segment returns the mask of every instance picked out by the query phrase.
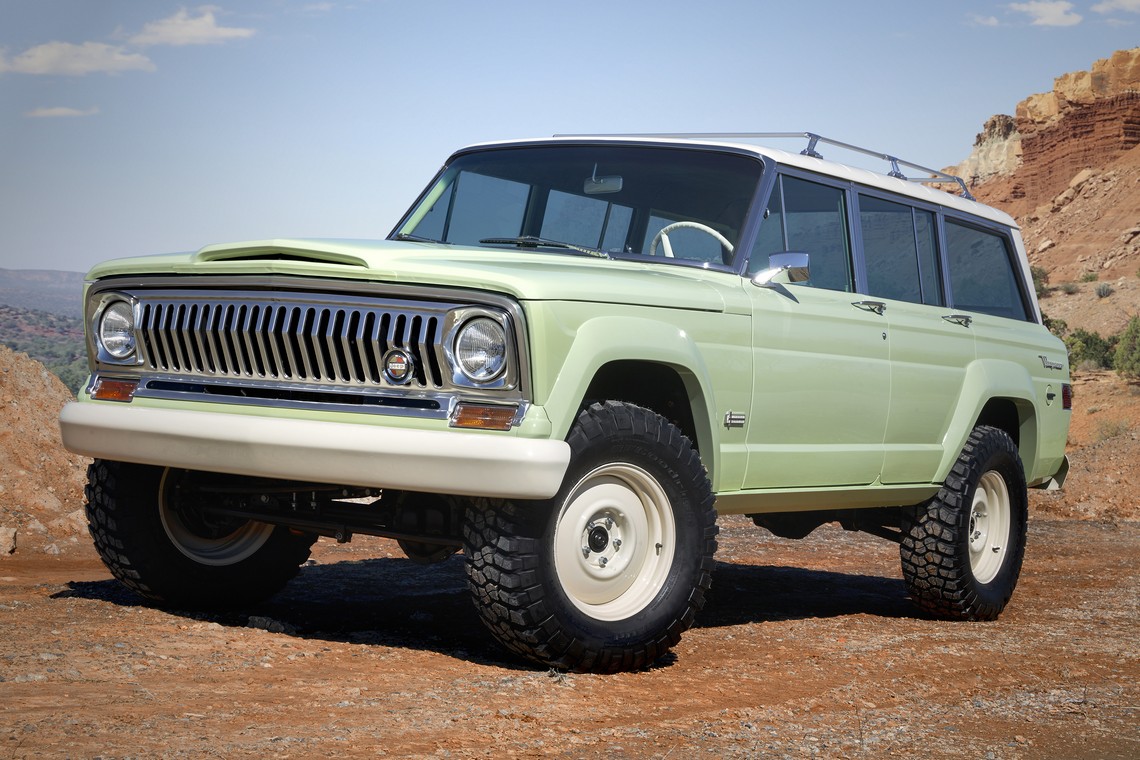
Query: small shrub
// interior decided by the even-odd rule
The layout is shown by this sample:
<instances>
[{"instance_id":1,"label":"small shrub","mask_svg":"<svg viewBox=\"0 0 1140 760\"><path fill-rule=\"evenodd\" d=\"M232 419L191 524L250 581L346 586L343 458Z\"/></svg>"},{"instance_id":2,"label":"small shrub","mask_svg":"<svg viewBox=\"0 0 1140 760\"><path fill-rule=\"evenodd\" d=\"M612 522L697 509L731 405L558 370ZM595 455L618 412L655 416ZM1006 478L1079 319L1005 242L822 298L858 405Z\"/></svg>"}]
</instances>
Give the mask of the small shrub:
<instances>
[{"instance_id":1,"label":"small shrub","mask_svg":"<svg viewBox=\"0 0 1140 760\"><path fill-rule=\"evenodd\" d=\"M1071 295L1076 293L1080 290L1077 284L1072 282L1064 282L1060 287L1061 291L1067 295Z\"/></svg>"},{"instance_id":2,"label":"small shrub","mask_svg":"<svg viewBox=\"0 0 1140 760\"><path fill-rule=\"evenodd\" d=\"M1096 286L1095 292L1098 298L1103 298L1107 297L1113 293L1113 289L1109 283L1101 283Z\"/></svg>"},{"instance_id":3,"label":"small shrub","mask_svg":"<svg viewBox=\"0 0 1140 760\"><path fill-rule=\"evenodd\" d=\"M1133 379L1140 378L1140 316L1133 316L1122 334L1118 338L1118 342L1115 348L1113 366L1120 375L1126 378Z\"/></svg>"},{"instance_id":4,"label":"small shrub","mask_svg":"<svg viewBox=\"0 0 1140 760\"><path fill-rule=\"evenodd\" d=\"M1082 328L1077 328L1063 338L1069 352L1071 365L1083 368L1101 369L1114 366L1114 356L1120 336L1112 336L1105 338L1094 332L1087 331Z\"/></svg>"},{"instance_id":5,"label":"small shrub","mask_svg":"<svg viewBox=\"0 0 1140 760\"><path fill-rule=\"evenodd\" d=\"M1084 283L1093 282L1097 281L1098 277L1097 273L1093 272L1086 272L1081 276L1080 281Z\"/></svg>"},{"instance_id":6,"label":"small shrub","mask_svg":"<svg viewBox=\"0 0 1140 760\"><path fill-rule=\"evenodd\" d=\"M1050 291L1048 284L1049 276L1047 270L1039 266L1031 266L1031 274L1036 294L1038 298L1047 297Z\"/></svg>"},{"instance_id":7,"label":"small shrub","mask_svg":"<svg viewBox=\"0 0 1140 760\"><path fill-rule=\"evenodd\" d=\"M1125 420L1114 419L1110 420L1101 420L1097 427L1095 438L1097 443L1126 434L1130 432L1131 428L1130 424Z\"/></svg>"},{"instance_id":8,"label":"small shrub","mask_svg":"<svg viewBox=\"0 0 1140 760\"><path fill-rule=\"evenodd\" d=\"M1096 406L1092 406L1087 409L1087 414L1091 415L1095 414L1100 411L1100 408Z\"/></svg>"}]
</instances>

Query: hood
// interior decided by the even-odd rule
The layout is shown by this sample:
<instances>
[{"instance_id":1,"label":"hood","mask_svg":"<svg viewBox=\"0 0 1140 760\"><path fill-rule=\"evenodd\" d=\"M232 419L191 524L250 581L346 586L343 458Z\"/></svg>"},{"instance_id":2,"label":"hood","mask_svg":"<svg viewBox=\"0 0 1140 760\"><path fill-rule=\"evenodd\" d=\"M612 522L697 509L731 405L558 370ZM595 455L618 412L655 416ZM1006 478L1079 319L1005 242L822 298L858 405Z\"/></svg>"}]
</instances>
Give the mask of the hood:
<instances>
[{"instance_id":1,"label":"hood","mask_svg":"<svg viewBox=\"0 0 1140 760\"><path fill-rule=\"evenodd\" d=\"M381 240L377 241L280 239L208 246L194 253L161 255L115 260L99 264L88 273L88 280L119 276L178 274L209 275L289 275L449 287L494 291L521 300L573 300L718 311L725 310L724 287L739 286L739 277L720 272L689 267L594 258L578 255Z\"/></svg>"}]
</instances>

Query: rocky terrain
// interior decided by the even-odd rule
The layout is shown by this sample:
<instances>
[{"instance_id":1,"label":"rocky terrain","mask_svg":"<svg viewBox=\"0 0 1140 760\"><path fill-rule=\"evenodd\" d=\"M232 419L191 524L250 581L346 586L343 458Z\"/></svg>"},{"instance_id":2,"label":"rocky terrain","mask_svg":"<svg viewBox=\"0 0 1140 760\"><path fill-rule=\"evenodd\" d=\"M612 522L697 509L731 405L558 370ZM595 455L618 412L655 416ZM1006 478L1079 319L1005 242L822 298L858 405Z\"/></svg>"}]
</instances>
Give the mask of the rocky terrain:
<instances>
[{"instance_id":1,"label":"rocky terrain","mask_svg":"<svg viewBox=\"0 0 1140 760\"><path fill-rule=\"evenodd\" d=\"M1135 639L1140 593L1140 389L1107 370L1079 370L1069 448L1072 470L1063 492L1033 492L1026 564L1013 603L997 623L951 624L921 618L906 598L893 544L828 526L803 541L778 540L739 518L723 520L715 582L705 613L671 656L646 672L593 677L536 671L494 646L467 601L460 556L430 568L413 565L391 541L363 538L343 546L323 541L286 591L258 607L215 616L151 608L110 578L89 545L82 510L85 460L61 449L55 417L72 394L41 365L0 345L0 754L11 756L341 756L490 757L514 756L795 757L1133 758L1140 755L1140 652ZM1049 275L1042 310L1075 328L1115 334L1140 308L1140 48L1115 54L987 122L970 158L958 167L981 200L1006 209L1021 222L1032 262ZM0 269L0 291L20 277Z\"/></svg>"},{"instance_id":2,"label":"rocky terrain","mask_svg":"<svg viewBox=\"0 0 1140 760\"><path fill-rule=\"evenodd\" d=\"M40 553L54 555L62 552L89 551L85 517L83 513L83 489L87 459L69 454L62 448L57 420L59 411L73 396L60 380L41 364L0 344L0 462L0 560L16 551L21 554Z\"/></svg>"}]
</instances>

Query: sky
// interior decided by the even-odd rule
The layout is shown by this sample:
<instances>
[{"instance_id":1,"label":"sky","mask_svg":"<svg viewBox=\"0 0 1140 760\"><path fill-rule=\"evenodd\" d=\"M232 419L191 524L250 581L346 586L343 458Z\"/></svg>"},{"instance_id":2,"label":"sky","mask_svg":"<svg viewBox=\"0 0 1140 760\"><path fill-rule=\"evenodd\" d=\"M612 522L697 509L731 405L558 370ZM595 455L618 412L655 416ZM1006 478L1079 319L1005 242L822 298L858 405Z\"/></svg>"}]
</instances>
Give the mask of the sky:
<instances>
[{"instance_id":1,"label":"sky","mask_svg":"<svg viewBox=\"0 0 1140 760\"><path fill-rule=\"evenodd\" d=\"M290 237L384 238L452 151L473 142L578 133L811 131L937 168L966 158L988 116L1010 112L1027 95L1051 90L1054 78L1140 43L1140 0L977 2L972 0L767 2L763 0L522 0L220 0L214 5L147 0L0 0L0 268L83 271L108 258L198 249L210 243Z\"/></svg>"}]
</instances>

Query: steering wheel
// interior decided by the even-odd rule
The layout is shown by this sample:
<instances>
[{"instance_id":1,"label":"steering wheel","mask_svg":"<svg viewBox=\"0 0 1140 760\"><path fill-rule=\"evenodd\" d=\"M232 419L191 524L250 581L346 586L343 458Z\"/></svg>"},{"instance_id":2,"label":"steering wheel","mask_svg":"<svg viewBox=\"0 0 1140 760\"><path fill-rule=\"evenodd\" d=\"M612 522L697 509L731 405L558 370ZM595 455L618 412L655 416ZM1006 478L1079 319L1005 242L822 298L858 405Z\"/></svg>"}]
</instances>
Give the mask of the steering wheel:
<instances>
[{"instance_id":1,"label":"steering wheel","mask_svg":"<svg viewBox=\"0 0 1140 760\"><path fill-rule=\"evenodd\" d=\"M663 255L670 258L675 257L667 234L677 229L688 228L695 229L710 235L731 254L734 248L732 244L720 233L714 229L701 223L692 221L678 221L662 228L653 238L649 250L649 255L655 255L659 242L663 247Z\"/></svg>"}]
</instances>

